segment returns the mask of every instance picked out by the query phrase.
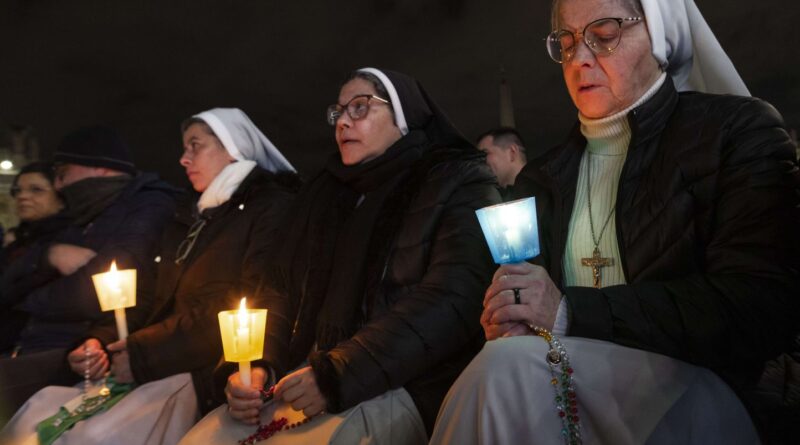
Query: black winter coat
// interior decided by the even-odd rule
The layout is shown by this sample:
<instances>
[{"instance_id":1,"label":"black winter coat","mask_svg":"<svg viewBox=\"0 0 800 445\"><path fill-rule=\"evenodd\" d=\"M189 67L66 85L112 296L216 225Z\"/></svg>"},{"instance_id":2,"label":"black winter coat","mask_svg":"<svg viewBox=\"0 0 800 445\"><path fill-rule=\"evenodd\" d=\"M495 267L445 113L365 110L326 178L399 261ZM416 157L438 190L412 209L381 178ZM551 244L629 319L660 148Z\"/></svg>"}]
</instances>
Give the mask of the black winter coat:
<instances>
[{"instance_id":1,"label":"black winter coat","mask_svg":"<svg viewBox=\"0 0 800 445\"><path fill-rule=\"evenodd\" d=\"M366 282L378 283L374 295L370 295L373 310L355 335L326 352L313 354L310 359L319 385L328 402L327 411L340 412L392 389L404 387L410 394L430 432L441 402L452 383L477 352L484 340L479 320L483 296L495 269L475 214L475 209L498 203L500 199L495 180L479 152L439 149L428 153L413 167L409 177L421 179L396 200L408 202L404 208L391 199L385 203L382 212L391 212L399 222L393 232L387 232L388 225L376 227L369 242L383 245L387 239L393 240L384 257L368 259L381 267L369 267L370 272L381 276L365 276ZM308 304L303 293L306 281L289 285L298 292L288 295L268 288L263 295L270 312L263 364L276 370L280 375L300 365L309 355L315 340L317 307ZM218 386L223 387L229 368L218 371ZM306 273L291 273L312 280ZM377 220L387 220L382 214Z\"/></svg>"},{"instance_id":2,"label":"black winter coat","mask_svg":"<svg viewBox=\"0 0 800 445\"><path fill-rule=\"evenodd\" d=\"M53 348L74 346L75 342L84 337L90 325L104 319L113 319L113 314L101 312L91 276L108 270L110 263L115 259L120 269L137 268L137 289L148 289L155 281L155 270L152 260L163 230L174 211L174 196L177 190L150 173L140 173L125 187L118 198L93 220L84 226L69 226L52 239L52 243L64 243L78 245L95 251L97 255L77 271L67 276L54 273L54 279L28 293L18 305L20 309L28 313L30 318L21 335L20 342L22 352ZM29 266L32 270L46 264L47 246L43 246L40 255L34 255ZM148 304L147 298L136 303L143 308Z\"/></svg>"},{"instance_id":3,"label":"black winter coat","mask_svg":"<svg viewBox=\"0 0 800 445\"><path fill-rule=\"evenodd\" d=\"M563 288L569 307L569 335L601 339L663 354L713 369L737 387L758 377L763 362L784 350L798 328L798 278L799 262L798 168L792 143L775 108L755 98L676 92L669 77L653 98L628 114L632 135L628 153L620 178L616 204L618 240L626 284L599 289L579 287ZM516 182L514 197L537 196L542 254L537 260L546 267L555 283L563 282L562 263L580 163L587 142L576 126L566 143L526 166Z\"/></svg>"},{"instance_id":4,"label":"black winter coat","mask_svg":"<svg viewBox=\"0 0 800 445\"><path fill-rule=\"evenodd\" d=\"M227 202L215 208L206 210L201 217L207 220L186 260L180 265L175 264L177 246L186 236L194 205L177 218L167 234L171 239L166 241L159 255L156 307L143 328L129 335L127 345L132 373L139 384L191 371L201 411L208 412L216 406L210 395L212 385L211 374L223 351L217 315L222 310L236 309L243 295L252 298L262 270L263 257L272 254L277 239L280 220L289 208L299 180L295 174L273 174L256 167L245 179ZM99 328L90 333L105 344L117 338L114 329Z\"/></svg>"},{"instance_id":5,"label":"black winter coat","mask_svg":"<svg viewBox=\"0 0 800 445\"><path fill-rule=\"evenodd\" d=\"M33 290L59 277L59 273L55 268L43 267L39 264L44 251L56 236L69 225L71 220L63 212L41 220L21 223L15 230L15 241L2 249L0 253L0 353L10 352L17 344L20 333L27 323L28 317L27 313L16 308L20 301Z\"/></svg>"}]
</instances>

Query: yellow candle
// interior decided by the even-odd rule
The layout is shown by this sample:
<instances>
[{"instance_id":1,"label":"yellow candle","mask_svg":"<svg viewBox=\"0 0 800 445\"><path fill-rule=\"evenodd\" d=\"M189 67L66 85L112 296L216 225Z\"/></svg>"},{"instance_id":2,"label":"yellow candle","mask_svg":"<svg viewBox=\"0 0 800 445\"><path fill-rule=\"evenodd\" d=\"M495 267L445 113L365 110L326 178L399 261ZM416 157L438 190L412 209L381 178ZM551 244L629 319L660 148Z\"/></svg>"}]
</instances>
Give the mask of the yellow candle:
<instances>
[{"instance_id":1,"label":"yellow candle","mask_svg":"<svg viewBox=\"0 0 800 445\"><path fill-rule=\"evenodd\" d=\"M250 374L250 362L262 358L267 314L267 309L246 309L246 298L242 298L238 310L223 311L218 314L224 353L226 361L239 363L241 381L249 387L251 383Z\"/></svg>"},{"instance_id":2,"label":"yellow candle","mask_svg":"<svg viewBox=\"0 0 800 445\"><path fill-rule=\"evenodd\" d=\"M237 351L240 350L244 351L249 347L250 339L249 319L246 307L246 297L243 297L240 303L240 307L237 316L236 341L233 343Z\"/></svg>"},{"instance_id":3,"label":"yellow candle","mask_svg":"<svg viewBox=\"0 0 800 445\"><path fill-rule=\"evenodd\" d=\"M105 273L94 274L92 277L93 282L102 311L114 311L119 339L125 339L128 335L127 322L125 312L125 308L132 307L136 305L136 269L117 270L115 261L112 261L109 271Z\"/></svg>"}]
</instances>

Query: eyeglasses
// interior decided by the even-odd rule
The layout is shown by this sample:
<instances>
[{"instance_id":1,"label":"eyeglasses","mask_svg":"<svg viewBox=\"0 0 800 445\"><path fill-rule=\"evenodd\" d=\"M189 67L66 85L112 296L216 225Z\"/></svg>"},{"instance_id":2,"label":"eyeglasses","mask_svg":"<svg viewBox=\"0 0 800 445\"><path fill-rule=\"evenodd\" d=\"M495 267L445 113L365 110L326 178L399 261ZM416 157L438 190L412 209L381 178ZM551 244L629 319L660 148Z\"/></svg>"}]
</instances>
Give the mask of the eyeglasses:
<instances>
[{"instance_id":1,"label":"eyeglasses","mask_svg":"<svg viewBox=\"0 0 800 445\"><path fill-rule=\"evenodd\" d=\"M344 114L345 110L350 118L355 121L362 119L368 114L370 106L370 101L374 99L385 105L391 104L388 100L382 98L371 94L362 94L354 97L344 105L334 104L329 106L326 113L328 125L335 126L339 118Z\"/></svg>"},{"instance_id":2,"label":"eyeglasses","mask_svg":"<svg viewBox=\"0 0 800 445\"><path fill-rule=\"evenodd\" d=\"M640 22L643 17L628 17L626 18L602 18L589 23L582 32L576 34L564 29L554 31L546 37L546 47L551 58L558 63L570 61L576 52L578 37L582 37L585 44L593 53L599 56L606 56L612 54L618 46L621 40L623 22Z\"/></svg>"},{"instance_id":3,"label":"eyeglasses","mask_svg":"<svg viewBox=\"0 0 800 445\"><path fill-rule=\"evenodd\" d=\"M54 189L50 188L46 188L34 185L35 186L25 187L15 186L11 187L10 192L11 196L15 198L23 192L27 192L34 195L40 195L44 193L49 192Z\"/></svg>"}]
</instances>

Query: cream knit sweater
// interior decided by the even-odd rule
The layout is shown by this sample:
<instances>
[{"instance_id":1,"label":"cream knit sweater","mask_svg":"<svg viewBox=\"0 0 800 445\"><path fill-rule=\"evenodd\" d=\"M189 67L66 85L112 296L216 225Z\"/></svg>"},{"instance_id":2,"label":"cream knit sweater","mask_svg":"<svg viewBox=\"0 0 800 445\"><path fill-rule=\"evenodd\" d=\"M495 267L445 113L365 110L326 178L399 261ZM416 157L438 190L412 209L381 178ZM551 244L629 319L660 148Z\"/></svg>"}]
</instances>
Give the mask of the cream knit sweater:
<instances>
[{"instance_id":1,"label":"cream knit sweater","mask_svg":"<svg viewBox=\"0 0 800 445\"><path fill-rule=\"evenodd\" d=\"M587 146L581 161L572 216L570 222L563 266L566 286L577 286L590 287L594 284L591 267L581 265L581 259L591 257L595 246L592 237L589 212L587 182L588 174L591 173L591 187L592 219L595 235L599 240L598 247L602 257L613 259L613 265L601 268L601 287L625 284L625 279L621 265L616 230L616 212L611 213L615 206L620 175L626 158L631 132L627 116L630 111L646 101L660 88L666 78L666 74L662 74L646 93L630 107L614 115L599 119L589 119L579 114L582 134L587 138ZM610 214L609 222L603 232L603 226Z\"/></svg>"}]
</instances>

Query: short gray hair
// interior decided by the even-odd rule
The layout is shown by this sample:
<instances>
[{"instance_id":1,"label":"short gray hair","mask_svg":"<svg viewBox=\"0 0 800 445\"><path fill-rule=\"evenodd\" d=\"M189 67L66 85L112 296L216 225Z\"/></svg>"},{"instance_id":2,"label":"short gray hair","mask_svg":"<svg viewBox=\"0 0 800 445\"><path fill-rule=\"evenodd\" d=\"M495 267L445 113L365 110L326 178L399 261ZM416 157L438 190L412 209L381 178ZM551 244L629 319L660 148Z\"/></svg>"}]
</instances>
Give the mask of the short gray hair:
<instances>
[{"instance_id":1,"label":"short gray hair","mask_svg":"<svg viewBox=\"0 0 800 445\"><path fill-rule=\"evenodd\" d=\"M629 8L633 16L634 15L644 17L644 11L639 0L606 0L609 1L613 1L621 3L627 8ZM551 8L551 30L554 31L560 29L559 16L559 6L561 2L566 0L553 0Z\"/></svg>"}]
</instances>

